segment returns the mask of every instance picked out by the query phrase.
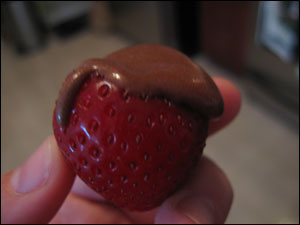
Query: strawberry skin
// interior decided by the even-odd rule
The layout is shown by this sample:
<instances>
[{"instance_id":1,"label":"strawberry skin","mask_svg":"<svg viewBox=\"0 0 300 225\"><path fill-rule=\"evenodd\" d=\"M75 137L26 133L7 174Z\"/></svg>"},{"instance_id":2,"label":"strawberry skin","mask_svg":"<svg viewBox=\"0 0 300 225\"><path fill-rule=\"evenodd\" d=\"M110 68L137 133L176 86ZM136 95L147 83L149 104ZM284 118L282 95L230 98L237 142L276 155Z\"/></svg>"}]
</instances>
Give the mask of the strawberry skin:
<instances>
[{"instance_id":1,"label":"strawberry skin","mask_svg":"<svg viewBox=\"0 0 300 225\"><path fill-rule=\"evenodd\" d=\"M56 110L54 110L53 123L54 135L63 154L78 176L94 190L117 206L130 210L141 211L148 210L158 206L171 194L182 185L195 166L202 152L207 135L208 121L194 112L160 97L144 96L130 94L101 77L91 75L82 86L77 95L72 108L68 125L64 129L59 125L56 116Z\"/></svg>"}]
</instances>

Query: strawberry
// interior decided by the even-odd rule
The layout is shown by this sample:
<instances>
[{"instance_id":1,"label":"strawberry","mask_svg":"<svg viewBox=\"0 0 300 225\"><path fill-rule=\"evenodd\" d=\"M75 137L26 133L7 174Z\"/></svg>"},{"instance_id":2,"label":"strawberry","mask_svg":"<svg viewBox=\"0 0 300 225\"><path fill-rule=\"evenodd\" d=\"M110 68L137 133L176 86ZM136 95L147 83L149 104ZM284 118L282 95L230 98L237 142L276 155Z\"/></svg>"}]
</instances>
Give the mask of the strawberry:
<instances>
[{"instance_id":1,"label":"strawberry","mask_svg":"<svg viewBox=\"0 0 300 225\"><path fill-rule=\"evenodd\" d=\"M59 100L54 111L53 120L54 135L64 156L79 177L90 187L115 205L130 210L142 211L151 209L161 204L166 198L177 190L185 181L194 168L205 145L208 127L208 118L200 114L186 105L177 103L161 95L130 92L106 77L104 72L99 69L85 72L86 76L81 79L74 89L76 94L69 104L68 117L63 119L68 123L62 124L60 111ZM63 88L67 88L68 82L75 74L71 73L67 78Z\"/></svg>"}]
</instances>

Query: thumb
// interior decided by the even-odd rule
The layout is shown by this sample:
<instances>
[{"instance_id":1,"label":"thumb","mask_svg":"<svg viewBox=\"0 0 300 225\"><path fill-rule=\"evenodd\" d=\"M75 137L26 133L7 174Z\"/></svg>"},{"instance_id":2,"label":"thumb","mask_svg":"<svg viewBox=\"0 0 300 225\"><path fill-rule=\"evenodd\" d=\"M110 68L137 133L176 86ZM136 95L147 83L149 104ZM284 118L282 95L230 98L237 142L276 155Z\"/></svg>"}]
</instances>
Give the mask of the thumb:
<instances>
[{"instance_id":1,"label":"thumb","mask_svg":"<svg viewBox=\"0 0 300 225\"><path fill-rule=\"evenodd\" d=\"M45 223L49 222L59 209L70 190L75 177L71 169L64 160L59 150L54 137L50 135L42 144L22 166L2 176L1 177L1 223Z\"/></svg>"}]
</instances>

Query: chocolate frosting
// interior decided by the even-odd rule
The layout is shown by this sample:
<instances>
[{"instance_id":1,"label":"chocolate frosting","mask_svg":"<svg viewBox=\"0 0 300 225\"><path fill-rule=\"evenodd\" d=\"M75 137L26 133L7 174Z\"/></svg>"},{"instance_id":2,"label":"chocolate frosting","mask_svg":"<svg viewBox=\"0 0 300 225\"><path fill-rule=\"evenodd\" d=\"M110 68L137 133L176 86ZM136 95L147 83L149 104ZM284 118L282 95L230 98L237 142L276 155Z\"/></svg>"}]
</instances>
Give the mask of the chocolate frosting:
<instances>
[{"instance_id":1,"label":"chocolate frosting","mask_svg":"<svg viewBox=\"0 0 300 225\"><path fill-rule=\"evenodd\" d=\"M171 48L159 45L144 44L146 45L137 45L123 49L109 55L102 59L91 59L86 61L70 74L64 82L59 94L56 105L56 114L58 122L62 127L66 127L68 122L69 115L75 98L82 85L92 72L99 76L103 76L109 81L121 88L126 89L130 93L142 94L152 96L163 96L175 103L182 104L196 111L209 119L219 117L223 112L223 100L215 84L207 73L200 67L183 54Z\"/></svg>"}]
</instances>

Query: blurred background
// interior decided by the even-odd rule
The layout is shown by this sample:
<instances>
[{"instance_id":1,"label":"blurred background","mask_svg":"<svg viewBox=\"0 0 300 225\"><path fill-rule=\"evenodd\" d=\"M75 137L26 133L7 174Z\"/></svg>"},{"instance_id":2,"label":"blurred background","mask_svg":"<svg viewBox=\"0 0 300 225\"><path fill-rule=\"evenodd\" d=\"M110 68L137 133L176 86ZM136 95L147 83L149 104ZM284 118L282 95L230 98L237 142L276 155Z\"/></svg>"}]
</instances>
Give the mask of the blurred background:
<instances>
[{"instance_id":1,"label":"blurred background","mask_svg":"<svg viewBox=\"0 0 300 225\"><path fill-rule=\"evenodd\" d=\"M109 53L132 44L149 42L167 45L182 51L207 70L211 75L225 77L237 85L242 94L243 102L240 114L231 125L208 139L205 154L212 158L227 174L233 185L235 196L232 208L227 223L299 223L299 37L299 1L265 2L173 2L169 1L161 2L147 1L121 2L60 1L22 2L1 1L1 175L19 165L27 158L52 131L51 124L54 105L61 84L67 74L85 59L95 57L103 57Z\"/></svg>"}]
</instances>

